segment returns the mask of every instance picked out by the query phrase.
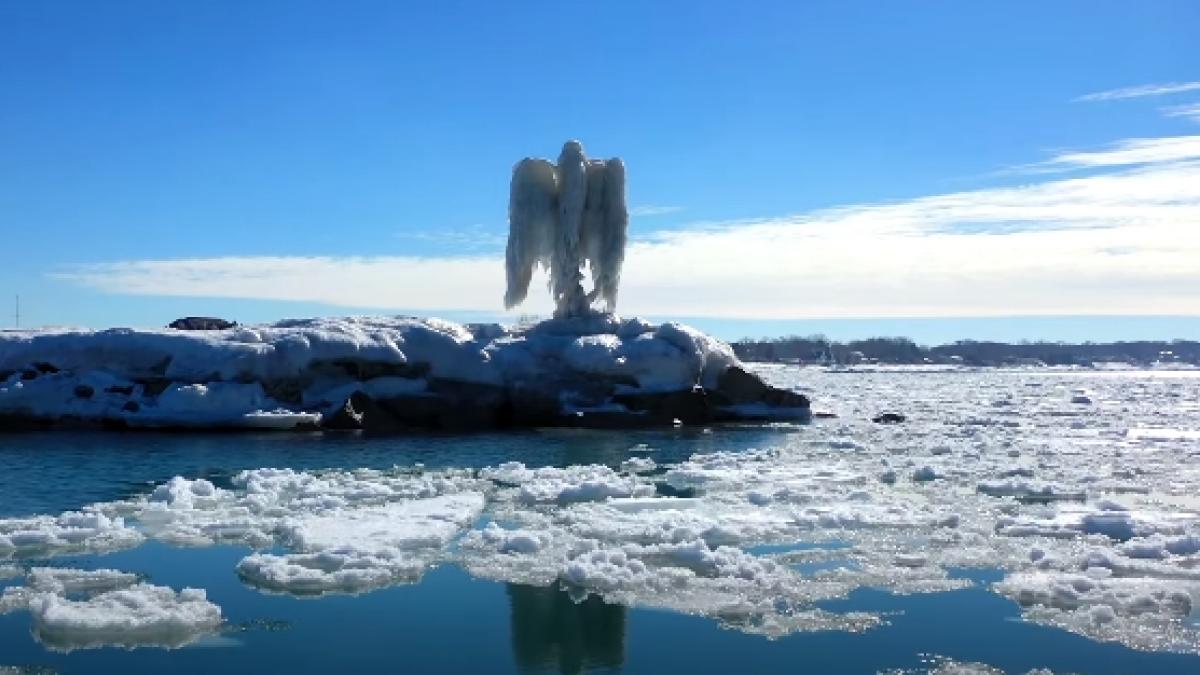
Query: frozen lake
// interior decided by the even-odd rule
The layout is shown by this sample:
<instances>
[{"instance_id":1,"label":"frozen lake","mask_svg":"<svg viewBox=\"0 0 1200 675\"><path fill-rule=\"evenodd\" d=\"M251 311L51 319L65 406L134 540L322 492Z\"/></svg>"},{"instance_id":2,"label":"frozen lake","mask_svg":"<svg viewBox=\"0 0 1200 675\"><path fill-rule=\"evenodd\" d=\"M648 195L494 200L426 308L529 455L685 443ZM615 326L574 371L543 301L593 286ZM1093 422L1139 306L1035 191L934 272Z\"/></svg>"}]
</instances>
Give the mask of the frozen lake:
<instances>
[{"instance_id":1,"label":"frozen lake","mask_svg":"<svg viewBox=\"0 0 1200 675\"><path fill-rule=\"evenodd\" d=\"M0 435L0 665L49 668L64 672L405 670L411 672L864 672L926 672L945 658L1021 673L1040 667L1061 673L1200 673L1200 371L931 371L831 372L782 366L758 366L767 381L811 395L815 409L838 415L809 425L609 432L568 430L375 438L331 434L199 435L70 433ZM903 424L875 424L869 420L881 412L903 413Z\"/></svg>"}]
</instances>

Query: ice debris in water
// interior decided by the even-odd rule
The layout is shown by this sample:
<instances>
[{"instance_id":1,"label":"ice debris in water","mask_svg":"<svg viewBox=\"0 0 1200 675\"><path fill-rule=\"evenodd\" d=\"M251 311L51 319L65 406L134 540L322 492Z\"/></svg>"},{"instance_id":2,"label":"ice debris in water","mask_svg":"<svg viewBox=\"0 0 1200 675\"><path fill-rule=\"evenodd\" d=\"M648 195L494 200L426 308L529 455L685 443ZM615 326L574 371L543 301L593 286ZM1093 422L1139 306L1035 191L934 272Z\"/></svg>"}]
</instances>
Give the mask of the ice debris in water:
<instances>
[{"instance_id":1,"label":"ice debris in water","mask_svg":"<svg viewBox=\"0 0 1200 675\"><path fill-rule=\"evenodd\" d=\"M218 606L207 600L205 590L185 588L178 592L170 588L140 582L136 575L109 569L85 570L62 568L33 568L27 575L25 585L6 588L0 599L0 613L25 610L31 613L34 637L40 642L56 652L105 646L174 648L188 644L219 629L222 623L222 613Z\"/></svg>"},{"instance_id":2,"label":"ice debris in water","mask_svg":"<svg viewBox=\"0 0 1200 675\"><path fill-rule=\"evenodd\" d=\"M282 539L300 552L281 555L265 553L252 554L238 563L237 571L243 580L261 588L299 594L317 594L329 592L360 592L404 581L413 581L440 557L441 549L480 513L484 504L483 496L477 492L395 502L382 506L334 510L321 515L298 519L281 527Z\"/></svg>"},{"instance_id":3,"label":"ice debris in water","mask_svg":"<svg viewBox=\"0 0 1200 675\"><path fill-rule=\"evenodd\" d=\"M896 669L881 671L879 675L1005 675L1005 671L985 663L957 661L952 659L940 656L926 657L930 664L929 668L909 669ZM1043 668L1028 671L1023 675L1055 675L1053 671Z\"/></svg>"},{"instance_id":4,"label":"ice debris in water","mask_svg":"<svg viewBox=\"0 0 1200 675\"><path fill-rule=\"evenodd\" d=\"M579 465L563 468L546 467L530 469L520 462L507 462L496 467L483 470L480 475L504 485L519 487L518 501L527 504L550 503L564 504L578 502L602 500L611 497L646 496L654 493L654 487L635 477L620 475L609 467L598 465Z\"/></svg>"},{"instance_id":5,"label":"ice debris in water","mask_svg":"<svg viewBox=\"0 0 1200 675\"><path fill-rule=\"evenodd\" d=\"M108 516L92 507L81 511L69 511L56 516L42 515L27 517L0 519L0 559L13 556L30 557L82 552L97 552L125 548L139 544L143 538L139 532L127 526L122 518Z\"/></svg>"},{"instance_id":6,"label":"ice debris in water","mask_svg":"<svg viewBox=\"0 0 1200 675\"><path fill-rule=\"evenodd\" d=\"M137 498L94 505L70 514L0 520L0 560L135 546L145 537L178 544L242 543L258 549L238 565L243 579L267 590L294 593L356 592L411 580L432 565L452 561L480 578L563 587L580 596L593 592L612 602L705 615L739 630L773 636L825 628L860 630L879 623L879 616L818 610L818 603L868 587L903 593L947 591L973 583L947 571L956 567L1000 568L1005 576L990 588L1015 602L1026 619L1143 649L1200 652L1200 633L1190 620L1200 588L1200 515L1195 497L1200 484L1191 427L1149 439L1128 429L1163 428L1162 409L1195 400L1200 380L1134 379L1076 375L989 372L923 376L919 397L906 379L879 373L852 378L806 372L838 407L839 419L816 427L773 430L768 447L737 452L700 452L679 463L614 460L613 464L533 468L513 461L484 469L303 471L265 468L242 472L227 486L178 477ZM1124 400L1128 410L1120 420L1094 406L1081 408L1028 385L1051 376L1088 389L1098 401ZM868 422L873 410L904 405L923 424L877 425ZM786 386L796 370L763 368L764 377ZM928 466L937 480L911 480Z\"/></svg>"}]
</instances>

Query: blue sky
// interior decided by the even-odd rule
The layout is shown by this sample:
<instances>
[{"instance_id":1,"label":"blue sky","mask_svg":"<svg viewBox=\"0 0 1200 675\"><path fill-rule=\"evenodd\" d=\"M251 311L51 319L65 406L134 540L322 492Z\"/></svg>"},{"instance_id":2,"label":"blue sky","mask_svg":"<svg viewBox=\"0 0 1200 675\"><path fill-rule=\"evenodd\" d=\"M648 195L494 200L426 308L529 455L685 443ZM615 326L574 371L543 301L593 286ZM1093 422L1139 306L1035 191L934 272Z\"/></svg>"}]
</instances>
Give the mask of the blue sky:
<instances>
[{"instance_id":1,"label":"blue sky","mask_svg":"<svg viewBox=\"0 0 1200 675\"><path fill-rule=\"evenodd\" d=\"M500 314L508 173L522 155L554 156L567 138L580 138L592 156L622 156L628 165L633 240L619 310L657 317L685 317L722 335L824 331L836 336L907 333L927 341L968 337L1040 338L1200 337L1199 186L1200 82L1200 5L1193 2L602 3L0 2L0 245L8 254L0 273L0 298L21 294L25 324L160 325L181 314L212 313L250 321L314 313L408 312L487 317Z\"/></svg>"}]
</instances>

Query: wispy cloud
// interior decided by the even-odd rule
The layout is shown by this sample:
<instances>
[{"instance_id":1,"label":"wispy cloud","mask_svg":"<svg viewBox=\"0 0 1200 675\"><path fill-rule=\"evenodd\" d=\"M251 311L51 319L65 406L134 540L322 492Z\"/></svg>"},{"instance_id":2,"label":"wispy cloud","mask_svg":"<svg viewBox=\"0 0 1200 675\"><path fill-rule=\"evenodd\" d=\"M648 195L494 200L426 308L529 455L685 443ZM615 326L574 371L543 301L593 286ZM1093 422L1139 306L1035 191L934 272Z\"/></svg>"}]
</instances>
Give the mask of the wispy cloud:
<instances>
[{"instance_id":1,"label":"wispy cloud","mask_svg":"<svg viewBox=\"0 0 1200 675\"><path fill-rule=\"evenodd\" d=\"M1047 161L1021 167L1025 172L1040 173L1084 169L1107 168L1154 164L1200 159L1200 135L1126 139L1100 150L1063 152Z\"/></svg>"},{"instance_id":2,"label":"wispy cloud","mask_svg":"<svg viewBox=\"0 0 1200 675\"><path fill-rule=\"evenodd\" d=\"M1163 114L1172 117L1184 117L1196 122L1200 122L1200 102L1166 107L1162 109Z\"/></svg>"},{"instance_id":3,"label":"wispy cloud","mask_svg":"<svg viewBox=\"0 0 1200 675\"><path fill-rule=\"evenodd\" d=\"M1102 168L1101 175L1048 179L1016 187L955 192L892 203L857 205L779 218L725 223L661 233L632 243L627 255L620 308L625 313L764 318L1006 315L1017 314L1200 314L1200 166L1198 136L1175 139L1133 139L1093 153L1072 153L1055 159L1061 163ZM59 271L58 276L89 287L120 294L227 297L315 301L350 307L485 310L499 307L504 282L503 261L499 254L461 257L251 257L134 261L79 266ZM534 292L525 311L545 313L550 307L547 294ZM1164 147L1181 145L1193 150L1160 151Z\"/></svg>"},{"instance_id":4,"label":"wispy cloud","mask_svg":"<svg viewBox=\"0 0 1200 675\"><path fill-rule=\"evenodd\" d=\"M1092 102L1156 96L1200 90L1200 81L1193 82L1148 84L1115 89L1087 94L1076 98L1075 102Z\"/></svg>"},{"instance_id":5,"label":"wispy cloud","mask_svg":"<svg viewBox=\"0 0 1200 675\"><path fill-rule=\"evenodd\" d=\"M639 205L628 209L631 216L655 216L676 213L683 211L685 207L679 206L647 205Z\"/></svg>"},{"instance_id":6,"label":"wispy cloud","mask_svg":"<svg viewBox=\"0 0 1200 675\"><path fill-rule=\"evenodd\" d=\"M396 235L399 239L420 242L432 248L450 248L457 252L480 254L503 250L508 239L503 233L489 228L482 224L474 224L466 227L401 232Z\"/></svg>"}]
</instances>

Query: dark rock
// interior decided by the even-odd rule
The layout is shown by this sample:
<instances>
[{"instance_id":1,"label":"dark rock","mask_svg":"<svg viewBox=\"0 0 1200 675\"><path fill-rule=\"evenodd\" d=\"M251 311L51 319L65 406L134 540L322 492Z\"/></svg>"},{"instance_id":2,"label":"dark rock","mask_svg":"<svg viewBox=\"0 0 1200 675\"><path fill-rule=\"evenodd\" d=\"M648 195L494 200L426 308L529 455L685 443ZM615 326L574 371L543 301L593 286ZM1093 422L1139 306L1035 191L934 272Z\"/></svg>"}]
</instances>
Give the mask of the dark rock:
<instances>
[{"instance_id":1,"label":"dark rock","mask_svg":"<svg viewBox=\"0 0 1200 675\"><path fill-rule=\"evenodd\" d=\"M105 388L105 392L112 394L132 395L134 387L132 385L128 386L121 386L116 385Z\"/></svg>"},{"instance_id":2,"label":"dark rock","mask_svg":"<svg viewBox=\"0 0 1200 675\"><path fill-rule=\"evenodd\" d=\"M520 382L509 388L507 401L498 412L502 426L523 427L539 427L554 426L560 418L560 403L557 395L535 382Z\"/></svg>"},{"instance_id":3,"label":"dark rock","mask_svg":"<svg viewBox=\"0 0 1200 675\"><path fill-rule=\"evenodd\" d=\"M124 403L121 409L126 412L135 413L140 410L140 404L135 401L128 401Z\"/></svg>"},{"instance_id":4,"label":"dark rock","mask_svg":"<svg viewBox=\"0 0 1200 675\"><path fill-rule=\"evenodd\" d=\"M886 412L887 413L882 413L872 418L872 422L880 424L893 424L905 422L906 418L904 415L898 413Z\"/></svg>"},{"instance_id":5,"label":"dark rock","mask_svg":"<svg viewBox=\"0 0 1200 675\"><path fill-rule=\"evenodd\" d=\"M447 410L439 416L437 428L461 430L501 427L508 397L503 387L492 385L441 379L431 379L429 385L430 391L447 402L448 406Z\"/></svg>"},{"instance_id":6,"label":"dark rock","mask_svg":"<svg viewBox=\"0 0 1200 675\"><path fill-rule=\"evenodd\" d=\"M74 395L79 398L90 399L94 394L94 388L88 385L81 385L76 386L74 389Z\"/></svg>"},{"instance_id":7,"label":"dark rock","mask_svg":"<svg viewBox=\"0 0 1200 675\"><path fill-rule=\"evenodd\" d=\"M364 381L380 377L399 377L413 379L426 377L430 370L429 364L421 362L415 363L393 363L366 361L347 359L333 359L327 360L315 361L308 367L313 376L328 376L335 377L346 376L359 381Z\"/></svg>"},{"instance_id":8,"label":"dark rock","mask_svg":"<svg viewBox=\"0 0 1200 675\"><path fill-rule=\"evenodd\" d=\"M262 386L265 394L278 401L299 406L302 402L305 383L297 378L283 378L264 382Z\"/></svg>"},{"instance_id":9,"label":"dark rock","mask_svg":"<svg viewBox=\"0 0 1200 675\"><path fill-rule=\"evenodd\" d=\"M166 355L161 359L150 367L149 372L158 376L165 376L168 368L172 360L172 355Z\"/></svg>"},{"instance_id":10,"label":"dark rock","mask_svg":"<svg viewBox=\"0 0 1200 675\"><path fill-rule=\"evenodd\" d=\"M402 422L385 410L366 394L359 390L350 395L338 411L323 418L322 423L323 428L338 430L360 430L370 433L391 433L402 430L405 426Z\"/></svg>"},{"instance_id":11,"label":"dark rock","mask_svg":"<svg viewBox=\"0 0 1200 675\"><path fill-rule=\"evenodd\" d=\"M720 374L716 391L730 404L754 403L762 401L770 389L760 378L738 366L732 366Z\"/></svg>"},{"instance_id":12,"label":"dark rock","mask_svg":"<svg viewBox=\"0 0 1200 675\"><path fill-rule=\"evenodd\" d=\"M168 378L157 377L153 378L143 378L136 381L143 386L143 394L147 396L157 396L171 386L174 382Z\"/></svg>"},{"instance_id":13,"label":"dark rock","mask_svg":"<svg viewBox=\"0 0 1200 675\"><path fill-rule=\"evenodd\" d=\"M178 330L223 330L236 327L238 323L214 317L184 317L171 322L167 327Z\"/></svg>"},{"instance_id":14,"label":"dark rock","mask_svg":"<svg viewBox=\"0 0 1200 675\"><path fill-rule=\"evenodd\" d=\"M810 404L809 399L802 394L769 386L755 375L738 366L729 367L719 376L716 390L712 392L714 402L720 405L763 404L774 407L787 408L808 408Z\"/></svg>"},{"instance_id":15,"label":"dark rock","mask_svg":"<svg viewBox=\"0 0 1200 675\"><path fill-rule=\"evenodd\" d=\"M403 426L432 429L440 428L440 421L450 414L451 406L447 400L439 396L428 394L413 394L379 399L376 403L379 407Z\"/></svg>"},{"instance_id":16,"label":"dark rock","mask_svg":"<svg viewBox=\"0 0 1200 675\"><path fill-rule=\"evenodd\" d=\"M583 411L561 416L555 421L554 426L563 426L590 429L632 429L660 427L671 422L642 413L630 411L604 410Z\"/></svg>"},{"instance_id":17,"label":"dark rock","mask_svg":"<svg viewBox=\"0 0 1200 675\"><path fill-rule=\"evenodd\" d=\"M0 432L11 431L22 431L47 429L54 426L54 421L25 414L4 413L0 413Z\"/></svg>"},{"instance_id":18,"label":"dark rock","mask_svg":"<svg viewBox=\"0 0 1200 675\"><path fill-rule=\"evenodd\" d=\"M38 371L31 369L25 369L21 371L21 379L26 381L35 379L39 375Z\"/></svg>"},{"instance_id":19,"label":"dark rock","mask_svg":"<svg viewBox=\"0 0 1200 675\"><path fill-rule=\"evenodd\" d=\"M33 366L38 372L51 374L59 372L61 370L51 363L43 362L38 362L33 364Z\"/></svg>"},{"instance_id":20,"label":"dark rock","mask_svg":"<svg viewBox=\"0 0 1200 675\"><path fill-rule=\"evenodd\" d=\"M712 411L705 390L695 386L693 390L655 393L625 393L614 395L613 400L633 412L642 414L652 422L670 424L677 420L683 424L692 425L709 423L713 418Z\"/></svg>"}]
</instances>

